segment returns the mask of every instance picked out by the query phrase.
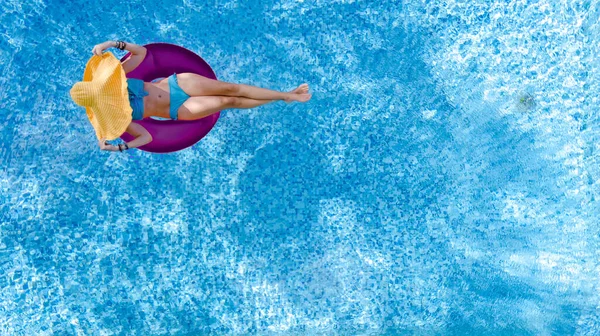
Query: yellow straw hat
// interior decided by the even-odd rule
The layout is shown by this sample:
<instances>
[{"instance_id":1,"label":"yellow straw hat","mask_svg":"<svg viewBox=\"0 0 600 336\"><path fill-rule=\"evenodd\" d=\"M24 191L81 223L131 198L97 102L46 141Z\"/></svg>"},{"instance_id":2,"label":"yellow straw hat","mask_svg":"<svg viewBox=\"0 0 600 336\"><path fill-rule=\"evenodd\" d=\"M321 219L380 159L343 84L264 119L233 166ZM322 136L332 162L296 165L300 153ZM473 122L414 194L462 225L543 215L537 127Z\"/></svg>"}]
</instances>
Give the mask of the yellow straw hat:
<instances>
[{"instance_id":1,"label":"yellow straw hat","mask_svg":"<svg viewBox=\"0 0 600 336\"><path fill-rule=\"evenodd\" d=\"M125 131L132 119L132 110L128 96L126 76L121 64L112 53L107 52L100 56L92 56L86 66L82 82L77 82L70 90L71 97L75 103L86 108L86 113L93 127L99 140L103 138L110 140L120 137Z\"/></svg>"}]
</instances>

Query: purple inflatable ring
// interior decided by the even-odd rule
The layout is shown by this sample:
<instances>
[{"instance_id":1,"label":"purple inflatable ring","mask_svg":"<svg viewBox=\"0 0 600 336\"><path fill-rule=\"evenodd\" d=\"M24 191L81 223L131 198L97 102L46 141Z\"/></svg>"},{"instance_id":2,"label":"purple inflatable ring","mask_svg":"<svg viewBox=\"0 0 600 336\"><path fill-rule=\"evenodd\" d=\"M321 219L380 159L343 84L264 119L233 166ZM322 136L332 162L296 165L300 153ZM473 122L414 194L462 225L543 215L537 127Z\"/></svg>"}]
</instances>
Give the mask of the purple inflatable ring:
<instances>
[{"instance_id":1,"label":"purple inflatable ring","mask_svg":"<svg viewBox=\"0 0 600 336\"><path fill-rule=\"evenodd\" d=\"M199 56L187 49L176 45L165 43L154 43L143 46L147 49L147 53L141 64L132 71L127 74L127 78L135 78L149 82L155 79L169 76L175 73L192 72L216 80L216 75L208 64ZM191 146L204 137L213 127L220 116L220 112L200 119L191 121L173 120L160 120L149 118L133 121L148 130L152 136L152 142L138 148L145 151L159 153L166 153L181 150ZM121 135L121 139L127 142L133 140L135 137L126 132ZM121 59L122 63L129 55L129 53Z\"/></svg>"}]
</instances>

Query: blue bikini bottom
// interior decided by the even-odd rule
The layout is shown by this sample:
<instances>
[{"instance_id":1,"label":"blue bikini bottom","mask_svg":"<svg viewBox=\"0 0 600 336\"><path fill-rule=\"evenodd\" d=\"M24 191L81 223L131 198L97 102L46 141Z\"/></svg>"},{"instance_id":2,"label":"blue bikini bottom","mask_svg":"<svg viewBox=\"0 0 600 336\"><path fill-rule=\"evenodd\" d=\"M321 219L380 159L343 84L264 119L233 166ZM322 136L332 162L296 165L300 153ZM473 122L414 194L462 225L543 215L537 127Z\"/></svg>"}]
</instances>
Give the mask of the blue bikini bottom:
<instances>
[{"instance_id":1,"label":"blue bikini bottom","mask_svg":"<svg viewBox=\"0 0 600 336\"><path fill-rule=\"evenodd\" d=\"M170 93L170 103L169 114L171 119L177 120L179 107L187 100L190 96L183 91L178 84L176 73L168 77L168 81Z\"/></svg>"}]
</instances>

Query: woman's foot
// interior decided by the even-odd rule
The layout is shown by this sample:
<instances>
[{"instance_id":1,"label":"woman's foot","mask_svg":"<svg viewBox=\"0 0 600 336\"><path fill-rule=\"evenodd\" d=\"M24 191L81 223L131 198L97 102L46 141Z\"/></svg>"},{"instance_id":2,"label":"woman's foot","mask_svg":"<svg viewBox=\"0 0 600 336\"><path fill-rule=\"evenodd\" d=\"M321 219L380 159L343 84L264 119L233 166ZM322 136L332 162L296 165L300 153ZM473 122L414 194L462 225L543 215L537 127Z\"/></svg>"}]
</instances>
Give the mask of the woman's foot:
<instances>
[{"instance_id":1,"label":"woman's foot","mask_svg":"<svg viewBox=\"0 0 600 336\"><path fill-rule=\"evenodd\" d=\"M289 98L284 99L285 103L289 103L293 101L304 102L308 101L313 96L310 94L308 94L309 87L308 84L302 84L295 89L289 92Z\"/></svg>"}]
</instances>

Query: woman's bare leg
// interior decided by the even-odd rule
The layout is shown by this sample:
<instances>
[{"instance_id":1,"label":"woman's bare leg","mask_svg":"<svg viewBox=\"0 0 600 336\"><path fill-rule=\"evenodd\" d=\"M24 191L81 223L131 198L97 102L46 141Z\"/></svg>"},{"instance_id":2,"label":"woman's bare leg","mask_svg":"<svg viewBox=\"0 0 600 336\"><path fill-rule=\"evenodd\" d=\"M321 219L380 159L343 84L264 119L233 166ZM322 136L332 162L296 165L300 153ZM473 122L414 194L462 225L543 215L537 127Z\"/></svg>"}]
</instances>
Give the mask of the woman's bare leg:
<instances>
[{"instance_id":1,"label":"woman's bare leg","mask_svg":"<svg viewBox=\"0 0 600 336\"><path fill-rule=\"evenodd\" d=\"M178 110L178 120L195 120L203 118L225 109L235 108L242 109L247 109L263 105L271 102L274 100L258 100L242 97L216 96L198 96L188 98ZM307 85L302 85L291 91L289 93L300 94L305 93L309 90Z\"/></svg>"},{"instance_id":2,"label":"woman's bare leg","mask_svg":"<svg viewBox=\"0 0 600 336\"><path fill-rule=\"evenodd\" d=\"M252 108L272 102L272 100L258 100L242 97L214 96L197 96L188 98L178 110L178 120L195 120L203 118L225 109L237 108L238 109L245 109Z\"/></svg>"},{"instance_id":3,"label":"woman's bare leg","mask_svg":"<svg viewBox=\"0 0 600 336\"><path fill-rule=\"evenodd\" d=\"M306 92L302 93L288 92L281 92L243 84L237 84L219 81L195 74L191 73L182 73L177 75L178 83L182 90L192 97L199 96L225 96L244 97L259 100L283 100L287 102L295 101L304 102L308 101L312 96Z\"/></svg>"}]
</instances>

